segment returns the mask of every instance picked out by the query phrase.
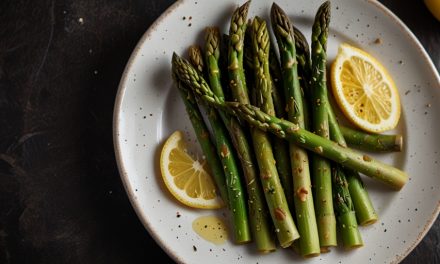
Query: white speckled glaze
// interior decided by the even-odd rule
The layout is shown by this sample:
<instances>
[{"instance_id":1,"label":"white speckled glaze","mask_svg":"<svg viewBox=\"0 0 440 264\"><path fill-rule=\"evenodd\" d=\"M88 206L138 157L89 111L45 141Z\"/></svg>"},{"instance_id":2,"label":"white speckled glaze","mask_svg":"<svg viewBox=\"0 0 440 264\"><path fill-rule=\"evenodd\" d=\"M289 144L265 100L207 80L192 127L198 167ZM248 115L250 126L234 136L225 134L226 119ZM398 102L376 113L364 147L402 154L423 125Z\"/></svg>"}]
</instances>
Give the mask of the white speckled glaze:
<instances>
[{"instance_id":1,"label":"white speckled glaze","mask_svg":"<svg viewBox=\"0 0 440 264\"><path fill-rule=\"evenodd\" d=\"M172 132L178 129L186 132L192 143L195 137L182 103L172 84L170 73L172 51L186 55L186 48L195 42L201 43L203 28L208 25L217 25L227 33L230 14L237 5L236 1L229 0L223 1L192 0L177 2L164 13L143 36L133 53L123 75L116 100L114 116L114 143L120 174L132 204L145 227L168 254L179 263L300 263L398 263L417 245L438 215L440 203L440 182L439 178L440 164L440 141L436 131L440 131L439 117L440 113L440 78L428 56L414 36L395 16L376 1L364 0L349 1L339 0L332 1L332 16L328 50L329 62L333 61L340 43L348 42L369 52L381 61L392 75L398 87L402 102L402 116L396 132L404 135L405 147L403 153L375 155L379 159L409 172L410 180L401 192L395 192L369 179L364 179L380 218L375 225L360 228L366 246L349 252L337 247L331 252L312 259L304 260L289 250L282 250L263 256L256 253L252 244L239 246L229 242L220 246L216 246L198 237L191 227L192 221L197 217L221 212L206 211L187 208L172 199L162 184L158 163L162 143ZM289 15L306 36L310 36L314 15L321 1L299 0L278 0L277 2ZM249 16L259 15L267 19L272 1L253 0ZM381 44L373 43L379 37Z\"/></svg>"}]
</instances>

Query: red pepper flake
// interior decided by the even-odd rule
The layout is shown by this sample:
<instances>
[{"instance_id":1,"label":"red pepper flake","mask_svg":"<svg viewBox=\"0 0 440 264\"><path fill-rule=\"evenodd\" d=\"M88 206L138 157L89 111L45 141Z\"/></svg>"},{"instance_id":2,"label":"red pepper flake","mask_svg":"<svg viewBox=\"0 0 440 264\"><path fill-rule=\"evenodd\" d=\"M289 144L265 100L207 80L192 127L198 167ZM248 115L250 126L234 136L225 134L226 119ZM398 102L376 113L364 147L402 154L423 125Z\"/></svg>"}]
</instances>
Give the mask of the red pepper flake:
<instances>
[{"instance_id":1,"label":"red pepper flake","mask_svg":"<svg viewBox=\"0 0 440 264\"><path fill-rule=\"evenodd\" d=\"M224 143L221 147L221 155L223 158L228 157L230 153L229 152L228 148Z\"/></svg>"},{"instance_id":2,"label":"red pepper flake","mask_svg":"<svg viewBox=\"0 0 440 264\"><path fill-rule=\"evenodd\" d=\"M308 190L304 187L302 187L297 190L297 194L299 198L302 202L305 202L307 198L308 192Z\"/></svg>"},{"instance_id":3,"label":"red pepper flake","mask_svg":"<svg viewBox=\"0 0 440 264\"><path fill-rule=\"evenodd\" d=\"M370 157L367 155L363 155L363 159L364 161L369 162L372 160L371 157Z\"/></svg>"},{"instance_id":4,"label":"red pepper flake","mask_svg":"<svg viewBox=\"0 0 440 264\"><path fill-rule=\"evenodd\" d=\"M271 177L270 173L269 173L265 172L267 173L262 173L261 176L262 179L269 179Z\"/></svg>"},{"instance_id":5,"label":"red pepper flake","mask_svg":"<svg viewBox=\"0 0 440 264\"><path fill-rule=\"evenodd\" d=\"M322 146L317 146L319 147L315 147L315 151L320 154L321 153L323 153L323 149Z\"/></svg>"},{"instance_id":6,"label":"red pepper flake","mask_svg":"<svg viewBox=\"0 0 440 264\"><path fill-rule=\"evenodd\" d=\"M286 213L280 208L276 208L274 211L275 217L277 220L282 221L286 218Z\"/></svg>"}]
</instances>

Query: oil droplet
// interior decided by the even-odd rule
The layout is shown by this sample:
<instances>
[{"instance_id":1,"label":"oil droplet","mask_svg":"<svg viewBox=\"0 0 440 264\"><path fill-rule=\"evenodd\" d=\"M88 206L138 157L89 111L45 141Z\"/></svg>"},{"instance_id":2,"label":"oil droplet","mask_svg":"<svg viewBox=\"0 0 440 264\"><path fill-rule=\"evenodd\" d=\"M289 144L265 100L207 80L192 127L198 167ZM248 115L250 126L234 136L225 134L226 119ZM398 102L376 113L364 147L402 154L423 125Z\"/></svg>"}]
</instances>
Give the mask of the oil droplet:
<instances>
[{"instance_id":1,"label":"oil droplet","mask_svg":"<svg viewBox=\"0 0 440 264\"><path fill-rule=\"evenodd\" d=\"M226 225L223 220L216 216L201 216L194 220L192 224L193 229L199 236L208 241L214 244L218 245L222 244L226 241L227 237L227 229Z\"/></svg>"}]
</instances>

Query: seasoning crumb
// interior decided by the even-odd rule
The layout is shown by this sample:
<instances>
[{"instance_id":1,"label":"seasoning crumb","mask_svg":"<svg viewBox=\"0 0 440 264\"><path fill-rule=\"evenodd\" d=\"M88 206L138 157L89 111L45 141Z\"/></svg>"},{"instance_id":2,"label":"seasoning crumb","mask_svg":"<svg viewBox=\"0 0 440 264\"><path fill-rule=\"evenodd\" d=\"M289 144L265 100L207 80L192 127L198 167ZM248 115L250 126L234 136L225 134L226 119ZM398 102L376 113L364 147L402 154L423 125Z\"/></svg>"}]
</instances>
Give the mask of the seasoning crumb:
<instances>
[{"instance_id":1,"label":"seasoning crumb","mask_svg":"<svg viewBox=\"0 0 440 264\"><path fill-rule=\"evenodd\" d=\"M186 16L183 16L182 20L186 20Z\"/></svg>"},{"instance_id":2,"label":"seasoning crumb","mask_svg":"<svg viewBox=\"0 0 440 264\"><path fill-rule=\"evenodd\" d=\"M82 24L84 23L84 20L81 16L78 20L79 23Z\"/></svg>"},{"instance_id":3,"label":"seasoning crumb","mask_svg":"<svg viewBox=\"0 0 440 264\"><path fill-rule=\"evenodd\" d=\"M399 64L403 64L403 61L401 60L399 60Z\"/></svg>"},{"instance_id":4,"label":"seasoning crumb","mask_svg":"<svg viewBox=\"0 0 440 264\"><path fill-rule=\"evenodd\" d=\"M301 188L297 190L297 194L300 199L300 201L305 202L307 198L308 192L306 188L305 187L301 187Z\"/></svg>"},{"instance_id":5,"label":"seasoning crumb","mask_svg":"<svg viewBox=\"0 0 440 264\"><path fill-rule=\"evenodd\" d=\"M197 250L197 248L194 244L193 247L194 252L198 251Z\"/></svg>"},{"instance_id":6,"label":"seasoning crumb","mask_svg":"<svg viewBox=\"0 0 440 264\"><path fill-rule=\"evenodd\" d=\"M376 44L382 44L382 42L381 38L377 38L374 42Z\"/></svg>"},{"instance_id":7,"label":"seasoning crumb","mask_svg":"<svg viewBox=\"0 0 440 264\"><path fill-rule=\"evenodd\" d=\"M176 217L179 218L181 217L181 214L178 212L176 212Z\"/></svg>"},{"instance_id":8,"label":"seasoning crumb","mask_svg":"<svg viewBox=\"0 0 440 264\"><path fill-rule=\"evenodd\" d=\"M188 27L191 27L192 25L192 23L190 23L189 22Z\"/></svg>"},{"instance_id":9,"label":"seasoning crumb","mask_svg":"<svg viewBox=\"0 0 440 264\"><path fill-rule=\"evenodd\" d=\"M431 103L428 103L427 105L426 103L426 107L430 108L432 106Z\"/></svg>"},{"instance_id":10,"label":"seasoning crumb","mask_svg":"<svg viewBox=\"0 0 440 264\"><path fill-rule=\"evenodd\" d=\"M409 90L408 89L405 93L405 95L407 95L412 91Z\"/></svg>"},{"instance_id":11,"label":"seasoning crumb","mask_svg":"<svg viewBox=\"0 0 440 264\"><path fill-rule=\"evenodd\" d=\"M189 20L192 20L192 16L191 17L190 15Z\"/></svg>"}]
</instances>

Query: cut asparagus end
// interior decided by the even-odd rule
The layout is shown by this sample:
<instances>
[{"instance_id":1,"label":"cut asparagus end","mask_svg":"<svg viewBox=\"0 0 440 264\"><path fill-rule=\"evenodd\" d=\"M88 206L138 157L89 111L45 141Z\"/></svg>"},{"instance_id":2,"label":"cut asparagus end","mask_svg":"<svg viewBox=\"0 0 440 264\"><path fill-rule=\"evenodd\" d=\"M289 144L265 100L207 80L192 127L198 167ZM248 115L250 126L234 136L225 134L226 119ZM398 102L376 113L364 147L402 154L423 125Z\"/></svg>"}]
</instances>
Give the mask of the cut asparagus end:
<instances>
[{"instance_id":1,"label":"cut asparagus end","mask_svg":"<svg viewBox=\"0 0 440 264\"><path fill-rule=\"evenodd\" d=\"M403 137L400 135L396 135L395 140L395 150L401 152L403 149Z\"/></svg>"},{"instance_id":2,"label":"cut asparagus end","mask_svg":"<svg viewBox=\"0 0 440 264\"><path fill-rule=\"evenodd\" d=\"M339 222L339 228L344 248L349 249L353 249L358 248L363 246L363 242L359 231L354 211L351 211L339 216L338 218Z\"/></svg>"}]
</instances>

